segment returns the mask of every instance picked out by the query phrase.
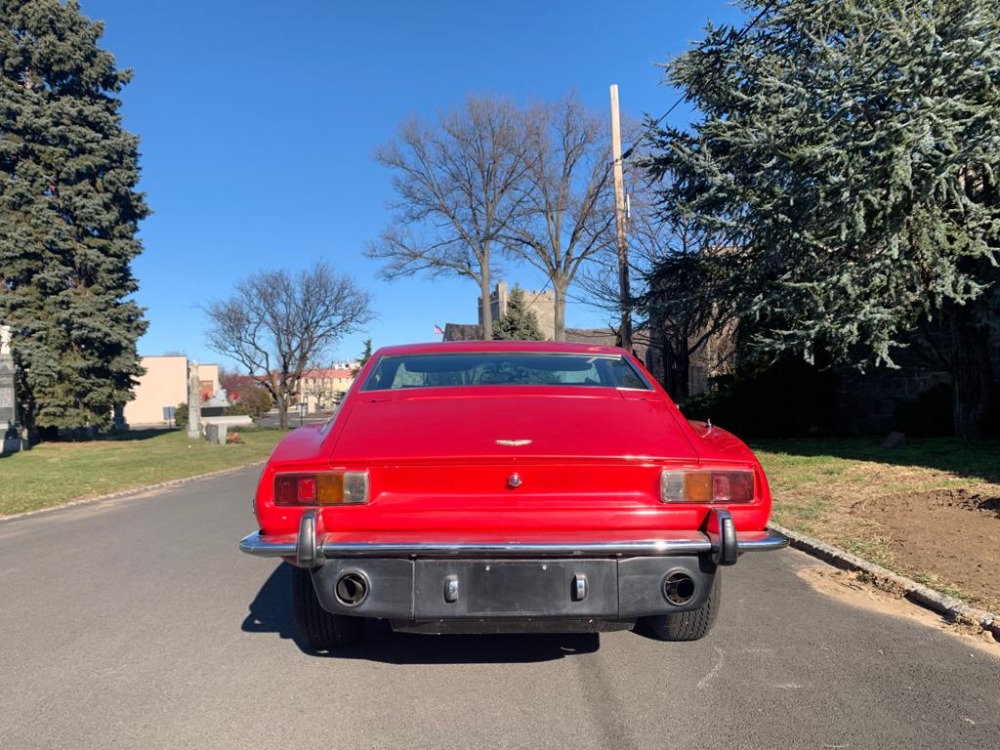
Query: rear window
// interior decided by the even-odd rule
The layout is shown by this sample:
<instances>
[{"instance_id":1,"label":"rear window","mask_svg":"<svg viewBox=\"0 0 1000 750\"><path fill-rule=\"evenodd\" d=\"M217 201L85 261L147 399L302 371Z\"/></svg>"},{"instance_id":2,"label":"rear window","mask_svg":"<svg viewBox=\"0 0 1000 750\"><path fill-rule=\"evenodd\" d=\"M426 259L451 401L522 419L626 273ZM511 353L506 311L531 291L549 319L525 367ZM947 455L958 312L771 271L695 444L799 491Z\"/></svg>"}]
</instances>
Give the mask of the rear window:
<instances>
[{"instance_id":1,"label":"rear window","mask_svg":"<svg viewBox=\"0 0 1000 750\"><path fill-rule=\"evenodd\" d=\"M413 388L499 385L504 386L562 386L603 387L650 390L650 385L624 357L608 355L528 353L489 353L442 353L387 356L381 358L364 383L362 390L371 391Z\"/></svg>"}]
</instances>

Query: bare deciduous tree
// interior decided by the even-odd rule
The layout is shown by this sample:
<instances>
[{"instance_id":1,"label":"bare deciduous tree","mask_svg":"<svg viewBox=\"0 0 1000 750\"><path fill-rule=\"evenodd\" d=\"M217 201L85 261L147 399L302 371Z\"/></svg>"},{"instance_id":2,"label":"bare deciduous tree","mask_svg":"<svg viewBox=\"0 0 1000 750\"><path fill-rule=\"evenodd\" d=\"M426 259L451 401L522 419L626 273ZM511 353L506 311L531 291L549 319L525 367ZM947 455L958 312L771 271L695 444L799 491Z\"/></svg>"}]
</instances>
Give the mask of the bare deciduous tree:
<instances>
[{"instance_id":1,"label":"bare deciduous tree","mask_svg":"<svg viewBox=\"0 0 1000 750\"><path fill-rule=\"evenodd\" d=\"M397 200L389 206L395 215L379 240L368 244L366 256L387 261L380 274L388 279L425 272L434 277L446 274L468 277L479 285L484 338L491 338L492 326L490 295L494 243L507 231L518 214L524 197L519 188L526 170L520 113L510 102L500 99L470 97L463 108L443 114L433 129L412 118L401 126L397 139L375 151L376 161L392 170Z\"/></svg>"},{"instance_id":2,"label":"bare deciduous tree","mask_svg":"<svg viewBox=\"0 0 1000 750\"><path fill-rule=\"evenodd\" d=\"M587 110L572 96L559 103L535 105L527 114L524 140L527 147L527 171L519 213L520 219L505 233L505 245L508 252L541 270L550 280L555 300L555 340L565 340L565 307L567 291L584 262L614 240L614 199L611 187L611 161L609 128L605 120Z\"/></svg>"},{"instance_id":3,"label":"bare deciduous tree","mask_svg":"<svg viewBox=\"0 0 1000 750\"><path fill-rule=\"evenodd\" d=\"M320 262L294 276L285 270L263 271L251 275L238 285L233 297L212 303L204 309L211 322L207 344L215 351L236 360L269 391L278 410L280 427L287 427L287 411L298 390L299 381L309 362L319 358L337 341L373 319L370 295L359 287L350 277L337 275L326 263Z\"/></svg>"}]
</instances>

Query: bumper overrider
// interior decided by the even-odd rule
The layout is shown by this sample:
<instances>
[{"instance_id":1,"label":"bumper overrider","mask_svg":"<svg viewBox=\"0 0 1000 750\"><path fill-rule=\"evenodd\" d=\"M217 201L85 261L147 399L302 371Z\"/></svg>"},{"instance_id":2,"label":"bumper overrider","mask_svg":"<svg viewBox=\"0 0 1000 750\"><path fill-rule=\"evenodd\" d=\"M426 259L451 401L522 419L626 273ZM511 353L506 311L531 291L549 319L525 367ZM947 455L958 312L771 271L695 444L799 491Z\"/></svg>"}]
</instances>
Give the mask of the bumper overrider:
<instances>
[{"instance_id":1,"label":"bumper overrider","mask_svg":"<svg viewBox=\"0 0 1000 750\"><path fill-rule=\"evenodd\" d=\"M297 535L270 536L252 532L239 543L241 551L256 556L285 558L311 571L315 590L324 609L336 614L383 618L405 623L435 621L538 619L560 618L618 620L701 608L710 593L718 565L733 565L743 552L780 549L789 543L785 537L770 531L737 532L729 511L713 508L704 531L675 532L665 537L619 541L575 543L519 542L492 543L418 542L388 543L341 542L324 532L316 509L304 512Z\"/></svg>"}]
</instances>

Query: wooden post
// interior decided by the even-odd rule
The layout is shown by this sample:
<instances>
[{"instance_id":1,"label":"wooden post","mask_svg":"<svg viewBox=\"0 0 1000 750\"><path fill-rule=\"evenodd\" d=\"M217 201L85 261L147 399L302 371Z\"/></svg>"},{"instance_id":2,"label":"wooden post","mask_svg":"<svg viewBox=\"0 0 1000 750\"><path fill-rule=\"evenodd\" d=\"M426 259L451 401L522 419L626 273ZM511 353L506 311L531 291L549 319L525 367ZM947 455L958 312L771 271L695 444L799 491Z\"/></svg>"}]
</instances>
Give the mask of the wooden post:
<instances>
[{"instance_id":1,"label":"wooden post","mask_svg":"<svg viewBox=\"0 0 1000 750\"><path fill-rule=\"evenodd\" d=\"M610 86L611 112L613 170L617 239L621 319L620 335L622 348L631 353L632 349L632 334L630 310L630 290L625 218L625 196L624 192L618 90L617 83Z\"/></svg>"}]
</instances>

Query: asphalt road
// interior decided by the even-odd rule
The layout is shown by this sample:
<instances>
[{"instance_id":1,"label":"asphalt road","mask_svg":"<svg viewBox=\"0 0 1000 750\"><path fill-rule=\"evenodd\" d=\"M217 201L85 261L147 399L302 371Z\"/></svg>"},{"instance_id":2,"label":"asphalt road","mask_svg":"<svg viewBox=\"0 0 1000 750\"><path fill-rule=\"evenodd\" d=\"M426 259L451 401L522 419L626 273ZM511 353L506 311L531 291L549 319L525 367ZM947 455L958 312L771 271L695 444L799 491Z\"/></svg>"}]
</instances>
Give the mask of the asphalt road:
<instances>
[{"instance_id":1,"label":"asphalt road","mask_svg":"<svg viewBox=\"0 0 1000 750\"><path fill-rule=\"evenodd\" d=\"M1000 748L1000 660L954 637L910 621L855 608L817 592L796 573L817 563L795 551L747 556L726 573L722 614L710 638L691 644L664 644L632 633L560 636L426 636L395 634L373 625L364 644L335 657L311 656L296 645L286 604L287 571L280 565L239 554L236 541L253 526L249 503L256 476L248 472L196 482L158 495L76 507L0 523L0 749L40 748L463 748Z\"/></svg>"}]
</instances>

